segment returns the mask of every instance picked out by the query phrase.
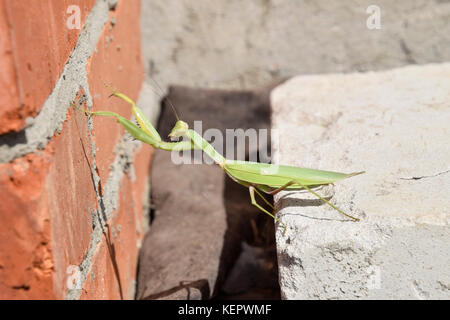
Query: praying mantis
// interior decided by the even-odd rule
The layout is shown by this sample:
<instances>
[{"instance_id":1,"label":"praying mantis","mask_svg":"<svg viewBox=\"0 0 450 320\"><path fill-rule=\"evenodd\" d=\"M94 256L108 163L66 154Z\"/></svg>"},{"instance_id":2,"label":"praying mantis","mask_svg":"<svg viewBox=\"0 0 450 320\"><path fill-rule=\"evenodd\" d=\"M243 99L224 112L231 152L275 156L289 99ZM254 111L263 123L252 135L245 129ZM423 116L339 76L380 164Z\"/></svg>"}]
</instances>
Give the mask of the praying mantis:
<instances>
[{"instance_id":1,"label":"praying mantis","mask_svg":"<svg viewBox=\"0 0 450 320\"><path fill-rule=\"evenodd\" d=\"M234 160L226 159L218 152L201 136L189 127L187 123L179 119L174 108L177 121L169 135L172 140L187 138L187 140L175 142L167 142L162 140L159 134L141 109L137 107L134 101L124 94L104 84L112 92L110 96L115 96L130 104L132 112L136 119L136 124L114 112L106 111L86 111L89 115L112 117L116 119L132 137L156 148L168 151L178 151L200 149L210 157L231 179L247 188L250 196L251 204L270 216L284 227L283 236L286 231L287 225L275 216L274 207L261 193L274 195L283 190L302 189L306 190L343 215L354 221L360 220L346 213L317 193L313 189L320 186L329 185L341 180L364 173L365 171L349 173L344 173L273 164ZM256 195L260 197L266 205L273 209L272 213L267 210L256 201Z\"/></svg>"}]
</instances>

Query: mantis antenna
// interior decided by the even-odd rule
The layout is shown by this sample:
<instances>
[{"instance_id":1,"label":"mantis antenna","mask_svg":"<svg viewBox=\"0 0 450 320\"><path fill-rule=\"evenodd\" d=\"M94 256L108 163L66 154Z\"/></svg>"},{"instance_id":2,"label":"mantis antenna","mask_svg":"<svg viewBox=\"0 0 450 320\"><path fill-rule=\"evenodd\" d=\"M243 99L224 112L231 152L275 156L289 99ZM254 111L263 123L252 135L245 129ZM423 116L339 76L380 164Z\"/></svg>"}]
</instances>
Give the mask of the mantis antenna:
<instances>
[{"instance_id":1,"label":"mantis antenna","mask_svg":"<svg viewBox=\"0 0 450 320\"><path fill-rule=\"evenodd\" d=\"M153 89L154 92L162 98L163 90L156 80L157 79L150 78L150 79L156 86L159 90L160 91L159 93L155 90ZM173 104L169 98L168 96L164 97L166 98L168 102L171 107L172 111L174 114L178 122L180 120L177 113L175 108Z\"/></svg>"}]
</instances>

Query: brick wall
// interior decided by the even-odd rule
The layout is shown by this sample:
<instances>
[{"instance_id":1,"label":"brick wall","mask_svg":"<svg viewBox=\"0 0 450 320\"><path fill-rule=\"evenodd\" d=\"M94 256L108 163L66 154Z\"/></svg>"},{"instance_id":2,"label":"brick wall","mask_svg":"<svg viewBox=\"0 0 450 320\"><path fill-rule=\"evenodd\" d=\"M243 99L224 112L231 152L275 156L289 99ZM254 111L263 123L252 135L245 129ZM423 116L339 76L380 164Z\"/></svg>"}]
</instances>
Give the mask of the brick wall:
<instances>
[{"instance_id":1,"label":"brick wall","mask_svg":"<svg viewBox=\"0 0 450 320\"><path fill-rule=\"evenodd\" d=\"M105 118L88 119L85 114L70 106L74 101L85 108L116 111L127 117L131 117L130 106L118 99L108 99L109 91L102 85L101 78L134 99L142 98L142 86L144 75L140 44L140 0L0 0L0 287L0 299L112 299L133 298L138 248L145 229L144 208L148 193L148 174L151 148L130 140L115 120ZM68 27L67 20L76 17L77 12L68 10L71 5L79 7L80 29Z\"/></svg>"}]
</instances>

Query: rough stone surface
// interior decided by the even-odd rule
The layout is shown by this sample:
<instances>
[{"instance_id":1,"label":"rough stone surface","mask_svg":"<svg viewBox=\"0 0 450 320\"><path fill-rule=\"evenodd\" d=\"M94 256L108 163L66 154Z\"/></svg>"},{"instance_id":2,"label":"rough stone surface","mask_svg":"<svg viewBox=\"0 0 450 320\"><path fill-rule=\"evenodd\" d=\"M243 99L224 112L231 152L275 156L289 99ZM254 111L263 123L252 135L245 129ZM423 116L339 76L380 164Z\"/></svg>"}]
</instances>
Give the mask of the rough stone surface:
<instances>
[{"instance_id":1,"label":"rough stone surface","mask_svg":"<svg viewBox=\"0 0 450 320\"><path fill-rule=\"evenodd\" d=\"M277 245L282 297L286 299L450 299L450 259L449 246L450 240L448 195L450 190L450 63L406 67L383 72L340 75L336 74L301 76L292 79L272 91L272 125L279 130L279 140L272 140L277 163L343 172L366 171L366 173L337 183L320 191L341 209L362 219L359 223L351 222L337 212L304 192L282 192L275 198L279 217L289 226L286 235L282 236L280 227L277 231Z\"/></svg>"},{"instance_id":2,"label":"rough stone surface","mask_svg":"<svg viewBox=\"0 0 450 320\"><path fill-rule=\"evenodd\" d=\"M140 255L137 299L208 299L218 294L227 274L240 252L242 240L251 242L257 235L252 232L252 223L258 228L267 222L272 223L270 219L250 204L248 190L229 179L219 167L205 164L187 164L175 165L171 160L171 152L156 150L152 165L152 203L155 210L153 222L145 238ZM228 128L267 128L269 124L269 93L272 86L260 90L252 91L233 91L196 89L184 87L171 88L169 98L177 107L177 111L181 118L192 126L193 120L202 120L202 129L215 128L223 132ZM164 140L176 120L167 105L161 115L159 130ZM216 117L220 111L222 117ZM272 254L272 263L276 259ZM273 239L273 228L270 233Z\"/></svg>"},{"instance_id":3,"label":"rough stone surface","mask_svg":"<svg viewBox=\"0 0 450 320\"><path fill-rule=\"evenodd\" d=\"M449 16L450 12L450 2L440 0L404 0L394 1L386 0L368 1L364 0L342 1L317 0L311 1L253 0L203 1L153 0L143 1L142 28L144 40L143 51L146 58L145 64L152 76L164 84L175 84L219 88L251 88L264 85L273 79L301 74L343 72L387 69L403 65L446 61L450 60L449 36L450 32ZM367 29L366 22L370 15L366 11L370 5L377 5L381 11L381 29Z\"/></svg>"}]
</instances>

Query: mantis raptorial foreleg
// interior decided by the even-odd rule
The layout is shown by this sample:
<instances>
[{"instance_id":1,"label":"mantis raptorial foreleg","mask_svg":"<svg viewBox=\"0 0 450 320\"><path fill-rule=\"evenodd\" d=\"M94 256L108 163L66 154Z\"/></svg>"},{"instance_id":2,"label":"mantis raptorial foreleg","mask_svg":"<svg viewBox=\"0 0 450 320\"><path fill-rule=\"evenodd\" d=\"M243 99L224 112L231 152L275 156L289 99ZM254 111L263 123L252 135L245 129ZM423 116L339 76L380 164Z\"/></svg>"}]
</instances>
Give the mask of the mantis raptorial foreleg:
<instances>
[{"instance_id":1,"label":"mantis raptorial foreleg","mask_svg":"<svg viewBox=\"0 0 450 320\"><path fill-rule=\"evenodd\" d=\"M249 187L249 191L251 200L251 204L270 216L276 221L280 223L283 227L284 228L283 235L285 234L286 230L286 224L285 224L264 208L256 202L255 195L255 193L259 195L263 200L265 203L269 205L272 209L274 208L273 205L268 202L259 191L254 188L256 187L250 186Z\"/></svg>"},{"instance_id":2,"label":"mantis raptorial foreleg","mask_svg":"<svg viewBox=\"0 0 450 320\"><path fill-rule=\"evenodd\" d=\"M155 139L132 122L116 113L107 111L100 111L94 112L86 111L88 114L96 116L105 116L114 117L126 130L134 138L150 145L156 148L168 151L179 151L195 149L195 147L192 141L168 142L163 141Z\"/></svg>"},{"instance_id":3,"label":"mantis raptorial foreleg","mask_svg":"<svg viewBox=\"0 0 450 320\"><path fill-rule=\"evenodd\" d=\"M260 196L263 201L274 210L274 206L258 191L258 186L255 186L255 191L254 189L255 193L256 193Z\"/></svg>"},{"instance_id":4,"label":"mantis raptorial foreleg","mask_svg":"<svg viewBox=\"0 0 450 320\"><path fill-rule=\"evenodd\" d=\"M132 112L136 118L136 120L140 128L146 133L156 140L160 141L162 140L158 132L153 126L140 108L138 108L133 100L124 94L119 92L106 84L104 81L103 83L111 92L110 96L115 96L123 100L128 103L132 106Z\"/></svg>"}]
</instances>

